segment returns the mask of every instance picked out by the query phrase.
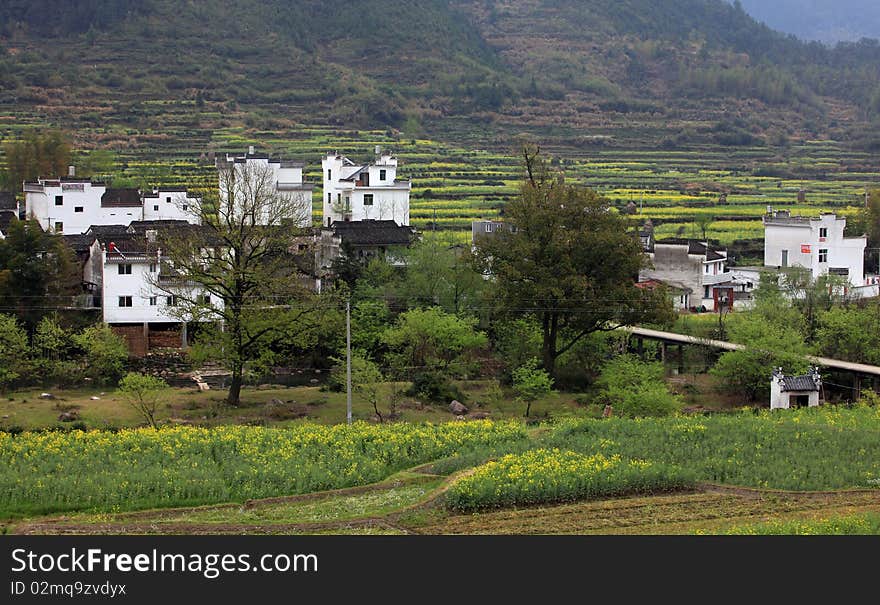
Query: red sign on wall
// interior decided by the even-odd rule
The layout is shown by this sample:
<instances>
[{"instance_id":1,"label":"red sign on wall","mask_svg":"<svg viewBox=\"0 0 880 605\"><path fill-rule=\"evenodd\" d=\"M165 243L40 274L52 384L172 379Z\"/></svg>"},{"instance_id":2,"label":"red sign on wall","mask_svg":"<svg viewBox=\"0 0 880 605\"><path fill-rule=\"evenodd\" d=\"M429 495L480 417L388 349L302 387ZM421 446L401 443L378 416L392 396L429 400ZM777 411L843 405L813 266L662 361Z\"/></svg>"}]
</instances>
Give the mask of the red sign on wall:
<instances>
[{"instance_id":1,"label":"red sign on wall","mask_svg":"<svg viewBox=\"0 0 880 605\"><path fill-rule=\"evenodd\" d=\"M810 254L811 252L811 245L809 244L801 244L801 253L806 254Z\"/></svg>"}]
</instances>

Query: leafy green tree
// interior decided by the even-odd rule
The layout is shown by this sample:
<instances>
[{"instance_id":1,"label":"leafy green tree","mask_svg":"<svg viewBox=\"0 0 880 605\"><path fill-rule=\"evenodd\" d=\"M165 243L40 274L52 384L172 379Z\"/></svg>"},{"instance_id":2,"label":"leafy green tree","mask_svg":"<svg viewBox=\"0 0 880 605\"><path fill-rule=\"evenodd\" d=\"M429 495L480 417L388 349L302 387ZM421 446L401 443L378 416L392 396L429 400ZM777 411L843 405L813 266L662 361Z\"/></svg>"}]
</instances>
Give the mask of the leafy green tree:
<instances>
[{"instance_id":1,"label":"leafy green tree","mask_svg":"<svg viewBox=\"0 0 880 605\"><path fill-rule=\"evenodd\" d=\"M15 317L7 314L0 314L0 391L4 392L13 383L21 377L21 372L25 370L28 354L28 340L26 332L19 324Z\"/></svg>"},{"instance_id":2,"label":"leafy green tree","mask_svg":"<svg viewBox=\"0 0 880 605\"><path fill-rule=\"evenodd\" d=\"M535 146L525 146L522 151L526 175L519 196L505 206L505 222L511 227L476 242L476 263L482 273L493 276L499 305L504 313L514 316L529 314L537 318L542 328L542 366L554 377L557 358L590 333L644 322L661 323L673 320L671 303L663 293L634 287L639 270L648 263L638 238L633 236L627 219L610 208L608 201L592 190L564 183L561 175L552 174Z\"/></svg>"},{"instance_id":3,"label":"leafy green tree","mask_svg":"<svg viewBox=\"0 0 880 605\"><path fill-rule=\"evenodd\" d=\"M532 358L523 365L515 369L512 374L513 388L518 400L526 405L524 416L529 417L532 403L537 400L548 395L552 392L553 380L545 370L539 367L538 358Z\"/></svg>"},{"instance_id":4,"label":"leafy green tree","mask_svg":"<svg viewBox=\"0 0 880 605\"><path fill-rule=\"evenodd\" d=\"M58 307L72 304L74 295L79 292L81 277L72 250L65 244L62 236L43 232L35 221L13 221L9 227L5 239L0 240L0 307L15 313L29 331L34 329L44 315Z\"/></svg>"},{"instance_id":5,"label":"leafy green tree","mask_svg":"<svg viewBox=\"0 0 880 605\"><path fill-rule=\"evenodd\" d=\"M198 348L193 352L220 361L232 372L226 404L237 407L248 364L266 357L268 344L281 332L289 332L296 323L315 312L322 300L308 291L300 280L302 256L294 252L304 231L296 226L306 221L311 209L304 207L299 193L278 191L270 168L238 165L234 168L220 170L218 187L198 190L187 211L201 223L199 228L160 230L163 254L168 261L156 275L155 286L178 298L177 316L182 320L213 322L213 326L202 330Z\"/></svg>"},{"instance_id":6,"label":"leafy green tree","mask_svg":"<svg viewBox=\"0 0 880 605\"><path fill-rule=\"evenodd\" d=\"M862 308L856 307L836 307L822 314L816 334L816 342L822 354L827 357L861 363L880 365L880 304L874 302Z\"/></svg>"},{"instance_id":7,"label":"leafy green tree","mask_svg":"<svg viewBox=\"0 0 880 605\"><path fill-rule=\"evenodd\" d=\"M460 375L472 361L476 352L487 344L488 340L484 333L476 329L476 319L464 318L448 313L437 307L424 309L414 309L400 315L394 325L387 329L382 336L382 341L388 348L390 352L388 356L392 366L402 373L413 370L417 373L422 370L433 368L452 374Z\"/></svg>"},{"instance_id":8,"label":"leafy green tree","mask_svg":"<svg viewBox=\"0 0 880 605\"><path fill-rule=\"evenodd\" d=\"M72 336L74 343L85 352L85 358L88 374L94 379L105 384L114 384L123 376L129 353L125 340L113 332L105 323L85 328L81 333Z\"/></svg>"},{"instance_id":9,"label":"leafy green tree","mask_svg":"<svg viewBox=\"0 0 880 605\"><path fill-rule=\"evenodd\" d=\"M382 345L382 334L390 326L390 311L386 303L382 300L362 300L353 306L351 313L352 348L363 350L371 359L377 359Z\"/></svg>"},{"instance_id":10,"label":"leafy green tree","mask_svg":"<svg viewBox=\"0 0 880 605\"><path fill-rule=\"evenodd\" d=\"M785 373L806 373L809 364L805 356L810 352L801 334L759 316L743 314L732 316L730 324L731 340L746 345L747 349L726 352L721 355L710 373L718 378L725 389L742 396L751 402L759 398L769 397L771 370L776 367L782 367Z\"/></svg>"},{"instance_id":11,"label":"leafy green tree","mask_svg":"<svg viewBox=\"0 0 880 605\"><path fill-rule=\"evenodd\" d=\"M378 366L373 362L362 355L352 355L352 390L363 400L371 405L380 422L383 422L383 417L378 407L378 403L380 396L381 388L384 378Z\"/></svg>"},{"instance_id":12,"label":"leafy green tree","mask_svg":"<svg viewBox=\"0 0 880 605\"><path fill-rule=\"evenodd\" d=\"M623 415L632 417L653 416L665 416L675 413L681 406L681 399L670 392L664 380L664 370L661 363L653 362L645 362L632 355L621 355L605 363L596 384L600 389L600 399L609 404Z\"/></svg>"},{"instance_id":13,"label":"leafy green tree","mask_svg":"<svg viewBox=\"0 0 880 605\"><path fill-rule=\"evenodd\" d=\"M4 149L8 174L8 185L16 192L20 192L23 181L32 181L39 177L55 178L66 174L70 159L70 144L63 133L59 131L48 131L41 134L34 130L27 132L22 140L5 143Z\"/></svg>"},{"instance_id":14,"label":"leafy green tree","mask_svg":"<svg viewBox=\"0 0 880 605\"><path fill-rule=\"evenodd\" d=\"M405 252L406 272L401 285L402 295L408 302L410 307L419 306L439 306L448 311L457 313L476 304L486 284L481 274L476 271L470 259L470 250L454 241L449 235L435 234L424 239Z\"/></svg>"},{"instance_id":15,"label":"leafy green tree","mask_svg":"<svg viewBox=\"0 0 880 605\"><path fill-rule=\"evenodd\" d=\"M150 427L157 428L156 415L163 391L168 385L161 379L148 375L133 372L129 372L119 381L119 391L126 402L145 418Z\"/></svg>"}]
</instances>

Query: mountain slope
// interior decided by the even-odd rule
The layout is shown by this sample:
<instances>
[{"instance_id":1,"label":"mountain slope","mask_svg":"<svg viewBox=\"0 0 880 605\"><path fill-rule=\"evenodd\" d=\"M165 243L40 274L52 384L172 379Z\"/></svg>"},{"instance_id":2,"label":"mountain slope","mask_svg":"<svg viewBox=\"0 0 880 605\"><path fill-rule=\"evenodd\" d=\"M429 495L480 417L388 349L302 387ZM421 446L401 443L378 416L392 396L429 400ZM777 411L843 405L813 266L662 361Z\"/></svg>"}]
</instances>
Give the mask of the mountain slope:
<instances>
[{"instance_id":1,"label":"mountain slope","mask_svg":"<svg viewBox=\"0 0 880 605\"><path fill-rule=\"evenodd\" d=\"M74 129L113 128L116 145L123 128L134 144L156 144L167 124L199 133L242 122L257 129L268 124L327 123L352 128L398 126L411 133L423 128L453 135L466 131L481 137L480 125L490 121L501 138L520 131L574 141L585 135L637 144L681 145L696 140L734 144L792 137L847 136L849 132L871 133L863 124L880 116L880 47L867 42L830 49L775 32L723 0L425 0L393 0L346 3L315 0L259 0L180 2L173 0L9 0L0 7L0 106L9 117L6 129L47 121Z\"/></svg>"}]
</instances>

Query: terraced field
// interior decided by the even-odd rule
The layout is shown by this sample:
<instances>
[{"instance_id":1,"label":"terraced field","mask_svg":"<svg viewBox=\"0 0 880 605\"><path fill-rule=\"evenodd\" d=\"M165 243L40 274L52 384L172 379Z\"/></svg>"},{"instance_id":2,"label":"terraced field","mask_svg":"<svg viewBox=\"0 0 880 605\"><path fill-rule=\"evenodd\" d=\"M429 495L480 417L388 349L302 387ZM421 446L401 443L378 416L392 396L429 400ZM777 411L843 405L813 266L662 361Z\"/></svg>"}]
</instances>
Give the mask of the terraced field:
<instances>
[{"instance_id":1,"label":"terraced field","mask_svg":"<svg viewBox=\"0 0 880 605\"><path fill-rule=\"evenodd\" d=\"M880 186L880 167L872 155L847 150L842 144L831 141L810 141L781 150L776 148L696 148L684 150L548 147L547 152L569 179L596 188L621 209L631 202L638 208L636 220L653 219L659 236L697 236L700 232L693 219L701 214L714 217L707 235L724 243L763 236L760 217L769 205L814 215L828 209L850 215L863 203L865 187ZM77 131L77 144L83 148L107 148L117 150L117 175L144 185L197 185L212 181L213 167L201 155L207 152L243 151L247 146L307 162L306 178L321 185L320 156L332 150L368 161L377 143L397 153L401 163L401 177L413 180L411 211L413 225L422 230L453 230L465 237L473 219L499 217L506 201L516 195L520 174L513 136L503 143L493 140L494 150L478 148L475 143L451 143L408 137L392 131L355 131L295 124L265 129L217 126L205 129L202 123L223 123L222 116L196 114L184 103L170 104L154 101L143 103L142 111L156 111L166 120L156 134L124 129L118 126ZM0 139L16 138L25 124L10 116L0 122ZM321 186L314 191L314 219L320 221ZM798 204L798 191L805 191L806 201Z\"/></svg>"}]
</instances>

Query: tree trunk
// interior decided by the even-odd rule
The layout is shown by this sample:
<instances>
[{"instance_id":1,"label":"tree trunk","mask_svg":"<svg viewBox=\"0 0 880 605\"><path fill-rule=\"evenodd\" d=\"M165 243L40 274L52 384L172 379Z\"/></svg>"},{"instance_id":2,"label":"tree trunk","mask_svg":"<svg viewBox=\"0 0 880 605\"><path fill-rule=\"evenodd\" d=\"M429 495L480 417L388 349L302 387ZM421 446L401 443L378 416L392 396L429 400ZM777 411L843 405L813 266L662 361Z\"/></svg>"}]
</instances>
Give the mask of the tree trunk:
<instances>
[{"instance_id":1,"label":"tree trunk","mask_svg":"<svg viewBox=\"0 0 880 605\"><path fill-rule=\"evenodd\" d=\"M526 410L524 415L527 419L529 417L530 413L530 407L532 402L531 401L527 401Z\"/></svg>"},{"instance_id":2,"label":"tree trunk","mask_svg":"<svg viewBox=\"0 0 880 605\"><path fill-rule=\"evenodd\" d=\"M238 407L240 400L240 393L242 385L242 381L243 371L240 363L235 363L232 370L232 377L227 398L227 405L234 407Z\"/></svg>"}]
</instances>

